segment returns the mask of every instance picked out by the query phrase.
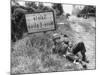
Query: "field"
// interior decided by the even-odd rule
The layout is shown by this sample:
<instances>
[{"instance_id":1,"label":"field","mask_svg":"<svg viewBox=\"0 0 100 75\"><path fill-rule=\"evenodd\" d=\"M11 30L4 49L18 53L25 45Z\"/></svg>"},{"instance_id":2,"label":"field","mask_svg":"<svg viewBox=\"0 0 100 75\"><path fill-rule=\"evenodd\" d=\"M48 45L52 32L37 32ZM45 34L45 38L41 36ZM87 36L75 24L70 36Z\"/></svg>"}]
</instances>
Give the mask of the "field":
<instances>
[{"instance_id":1,"label":"field","mask_svg":"<svg viewBox=\"0 0 100 75\"><path fill-rule=\"evenodd\" d=\"M82 41L85 43L86 49L87 50L86 54L88 61L89 59L89 64L87 64L87 68L90 69L95 69L95 51L96 51L95 48L96 45L95 44L96 39L94 38L96 37L95 35L96 31L95 33L96 28L95 23L95 19L93 18L85 19L81 18L71 17L68 19L66 19L63 15L56 20L57 26L57 27L56 31L49 31L45 33L40 33L28 34L24 36L23 37L23 38L11 44L11 72L15 74L18 73L32 73L49 72L64 71L79 70L83 70L82 66L80 64L76 64L72 63L63 57L56 54L53 54L52 51L53 41L51 40L52 38L52 34L55 33L62 33L67 34L69 38L73 43L74 44L79 42Z\"/></svg>"}]
</instances>

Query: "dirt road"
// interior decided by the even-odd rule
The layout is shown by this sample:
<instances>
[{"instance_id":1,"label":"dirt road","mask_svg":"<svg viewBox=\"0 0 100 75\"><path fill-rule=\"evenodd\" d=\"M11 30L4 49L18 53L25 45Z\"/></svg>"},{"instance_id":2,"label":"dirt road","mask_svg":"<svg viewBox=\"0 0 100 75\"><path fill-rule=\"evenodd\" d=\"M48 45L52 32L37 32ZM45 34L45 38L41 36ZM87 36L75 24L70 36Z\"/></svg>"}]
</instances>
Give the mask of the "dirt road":
<instances>
[{"instance_id":1,"label":"dirt road","mask_svg":"<svg viewBox=\"0 0 100 75\"><path fill-rule=\"evenodd\" d=\"M95 69L95 57L96 59L95 55L96 51L95 53L96 49L95 51L95 30L94 26L96 25L92 25L96 23L92 21L94 20L89 20L91 19L88 20L87 18L87 21L83 21L79 22L81 21L75 22L75 24L70 24L72 29L74 32L74 37L76 41L83 41L85 44L87 52L86 53L88 60L89 60L88 69Z\"/></svg>"}]
</instances>

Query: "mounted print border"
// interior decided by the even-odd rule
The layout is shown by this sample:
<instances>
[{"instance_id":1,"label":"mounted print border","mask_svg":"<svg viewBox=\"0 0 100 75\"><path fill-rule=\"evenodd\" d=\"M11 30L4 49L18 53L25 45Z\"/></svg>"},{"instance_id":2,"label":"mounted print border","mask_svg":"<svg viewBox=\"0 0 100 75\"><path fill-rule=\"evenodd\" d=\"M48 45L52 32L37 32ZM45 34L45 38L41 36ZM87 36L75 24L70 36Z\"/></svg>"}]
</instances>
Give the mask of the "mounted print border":
<instances>
[{"instance_id":1,"label":"mounted print border","mask_svg":"<svg viewBox=\"0 0 100 75\"><path fill-rule=\"evenodd\" d=\"M42 73L59 72L76 71L91 70L95 70L96 68L96 6L94 5L71 4L63 3L53 3L45 2L33 1L11 0L11 67L10 65L11 70L11 74L27 74ZM39 30L42 28L37 28L38 29L32 28L36 25L34 24L38 25L38 27L41 25L43 25L44 29L43 30ZM38 16L42 15L43 16L42 17L37 17L42 19L39 20L38 18L35 22L34 20L35 20L33 16ZM52 14L47 14L47 16L45 17L43 17L44 13L49 13L47 12L52 12ZM46 25L43 23L47 23L49 29L45 29L44 25ZM53 22L52 27L49 27L50 23L49 25L48 23L52 21ZM28 29L28 25L33 25L29 27L31 28L31 31ZM26 17L31 16L28 18ZM41 22L42 24L39 23ZM32 16L32 20L31 18Z\"/></svg>"}]
</instances>

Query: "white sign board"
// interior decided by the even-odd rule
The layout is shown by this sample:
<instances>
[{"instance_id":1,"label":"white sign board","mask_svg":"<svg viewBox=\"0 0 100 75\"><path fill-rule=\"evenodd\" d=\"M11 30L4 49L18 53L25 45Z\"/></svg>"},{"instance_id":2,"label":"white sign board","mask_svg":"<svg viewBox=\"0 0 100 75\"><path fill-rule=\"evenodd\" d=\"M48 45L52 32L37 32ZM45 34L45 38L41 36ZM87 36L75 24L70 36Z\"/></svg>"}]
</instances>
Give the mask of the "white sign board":
<instances>
[{"instance_id":1,"label":"white sign board","mask_svg":"<svg viewBox=\"0 0 100 75\"><path fill-rule=\"evenodd\" d=\"M27 14L25 16L27 25L28 33L37 32L43 31L54 30L55 29L55 25L53 12L45 12L41 13Z\"/></svg>"}]
</instances>

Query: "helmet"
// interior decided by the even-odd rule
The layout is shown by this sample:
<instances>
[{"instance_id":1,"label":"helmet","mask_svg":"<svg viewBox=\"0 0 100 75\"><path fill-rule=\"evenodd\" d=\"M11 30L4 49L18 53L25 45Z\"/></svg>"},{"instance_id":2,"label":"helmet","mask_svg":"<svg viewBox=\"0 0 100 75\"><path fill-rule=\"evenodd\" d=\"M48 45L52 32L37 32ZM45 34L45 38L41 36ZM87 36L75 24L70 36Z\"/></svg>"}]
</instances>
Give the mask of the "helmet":
<instances>
[{"instance_id":1,"label":"helmet","mask_svg":"<svg viewBox=\"0 0 100 75\"><path fill-rule=\"evenodd\" d=\"M54 35L53 33L53 38L56 39L60 39L60 34L56 33Z\"/></svg>"},{"instance_id":2,"label":"helmet","mask_svg":"<svg viewBox=\"0 0 100 75\"><path fill-rule=\"evenodd\" d=\"M60 38L60 34L56 33L52 35L54 36L52 37L56 38Z\"/></svg>"}]
</instances>

